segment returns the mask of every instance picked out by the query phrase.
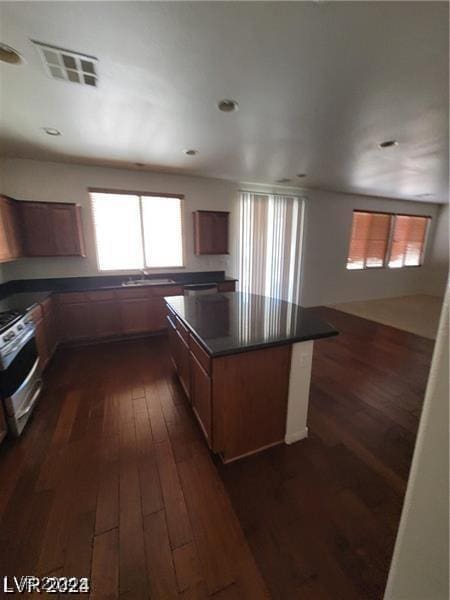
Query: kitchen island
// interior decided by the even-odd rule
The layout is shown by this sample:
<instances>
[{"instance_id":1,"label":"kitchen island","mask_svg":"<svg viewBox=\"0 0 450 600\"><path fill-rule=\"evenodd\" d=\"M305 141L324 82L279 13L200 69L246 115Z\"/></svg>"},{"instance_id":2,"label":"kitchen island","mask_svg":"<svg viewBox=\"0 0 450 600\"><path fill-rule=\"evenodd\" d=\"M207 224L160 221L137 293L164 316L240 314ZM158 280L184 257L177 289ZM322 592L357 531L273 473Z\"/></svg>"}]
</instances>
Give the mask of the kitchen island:
<instances>
[{"instance_id":1,"label":"kitchen island","mask_svg":"<svg viewBox=\"0 0 450 600\"><path fill-rule=\"evenodd\" d=\"M195 296L175 296L166 298L170 350L174 367L211 450L219 454L224 462L229 462L280 443L292 443L307 436L307 416L313 347L314 340L337 335L338 331L315 315L313 309L306 309L291 303L263 296L238 292Z\"/></svg>"}]
</instances>

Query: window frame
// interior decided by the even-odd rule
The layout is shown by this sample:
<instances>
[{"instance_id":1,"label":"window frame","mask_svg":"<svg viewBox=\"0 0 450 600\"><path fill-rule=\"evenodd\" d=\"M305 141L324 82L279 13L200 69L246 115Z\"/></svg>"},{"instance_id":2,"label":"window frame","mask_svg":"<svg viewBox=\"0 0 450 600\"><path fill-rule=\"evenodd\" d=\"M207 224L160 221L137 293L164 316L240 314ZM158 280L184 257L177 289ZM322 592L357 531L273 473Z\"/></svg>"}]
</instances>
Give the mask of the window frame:
<instances>
[{"instance_id":1,"label":"window frame","mask_svg":"<svg viewBox=\"0 0 450 600\"><path fill-rule=\"evenodd\" d=\"M352 238L353 217L354 213L360 213L386 215L390 215L390 225L383 265L372 267L368 267L365 265L359 269L348 269L348 255L345 267L347 271L359 271L385 269L394 270L398 270L406 268L415 268L422 267L424 263L424 259L429 237L431 223L433 218L431 215L404 213L399 213L388 211L381 211L358 209L353 209L347 255L349 254ZM391 253L395 227L395 221L397 216L404 217L415 217L428 219L427 220L424 239L419 261L419 265L403 265L400 267L390 267L389 264Z\"/></svg>"},{"instance_id":2,"label":"window frame","mask_svg":"<svg viewBox=\"0 0 450 600\"><path fill-rule=\"evenodd\" d=\"M117 274L140 273L144 270L154 272L170 269L173 270L181 270L186 268L186 240L185 217L185 194L161 192L162 193L142 191L107 188L88 187L87 189L89 196L89 204L91 213L90 217L95 249L97 272L102 273ZM140 222L142 234L144 267L136 269L132 268L128 269L100 269L99 262L97 239L97 235L94 221L93 204L93 200L91 195L96 193L122 195L134 195L139 197L139 204ZM182 265L175 266L167 265L155 267L147 266L145 264L146 257L145 252L144 242L142 197L145 196L167 198L177 198L180 200L181 232Z\"/></svg>"}]
</instances>

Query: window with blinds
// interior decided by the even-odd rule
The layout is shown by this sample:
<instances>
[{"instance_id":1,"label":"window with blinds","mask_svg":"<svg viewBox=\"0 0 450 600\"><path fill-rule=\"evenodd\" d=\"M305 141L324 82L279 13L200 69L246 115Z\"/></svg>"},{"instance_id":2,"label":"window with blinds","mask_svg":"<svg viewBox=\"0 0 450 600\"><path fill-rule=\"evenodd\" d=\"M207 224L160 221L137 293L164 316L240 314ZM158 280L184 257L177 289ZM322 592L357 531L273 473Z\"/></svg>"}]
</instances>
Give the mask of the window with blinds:
<instances>
[{"instance_id":1,"label":"window with blinds","mask_svg":"<svg viewBox=\"0 0 450 600\"><path fill-rule=\"evenodd\" d=\"M382 267L385 263L387 249L391 224L391 215L383 213L373 213L354 211L353 216L352 230L347 266L348 269L358 269Z\"/></svg>"},{"instance_id":2,"label":"window with blinds","mask_svg":"<svg viewBox=\"0 0 450 600\"><path fill-rule=\"evenodd\" d=\"M389 268L400 268L406 266L419 266L422 261L427 229L430 218L427 217L396 215L393 232L389 263Z\"/></svg>"},{"instance_id":3,"label":"window with blinds","mask_svg":"<svg viewBox=\"0 0 450 600\"><path fill-rule=\"evenodd\" d=\"M415 216L359 211L354 210L350 243L347 261L347 269L354 270L385 267L398 268L409 266L419 266L422 262L428 224L430 217Z\"/></svg>"},{"instance_id":4,"label":"window with blinds","mask_svg":"<svg viewBox=\"0 0 450 600\"><path fill-rule=\"evenodd\" d=\"M183 266L182 198L178 197L165 197L154 195L143 195L97 192L91 192L92 207L98 266L100 271L117 270L134 270L146 268L170 268Z\"/></svg>"}]
</instances>

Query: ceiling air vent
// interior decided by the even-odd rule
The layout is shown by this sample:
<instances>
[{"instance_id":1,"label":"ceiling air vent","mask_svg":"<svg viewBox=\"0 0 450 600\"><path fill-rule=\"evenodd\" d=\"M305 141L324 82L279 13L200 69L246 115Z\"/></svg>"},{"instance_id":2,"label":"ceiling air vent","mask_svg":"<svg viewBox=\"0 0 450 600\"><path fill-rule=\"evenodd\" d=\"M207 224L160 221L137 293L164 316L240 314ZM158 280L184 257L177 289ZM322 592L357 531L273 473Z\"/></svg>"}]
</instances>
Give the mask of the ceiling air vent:
<instances>
[{"instance_id":1,"label":"ceiling air vent","mask_svg":"<svg viewBox=\"0 0 450 600\"><path fill-rule=\"evenodd\" d=\"M97 87L98 78L96 68L97 58L74 51L61 48L33 40L32 40L37 48L47 72L54 79L72 82Z\"/></svg>"}]
</instances>

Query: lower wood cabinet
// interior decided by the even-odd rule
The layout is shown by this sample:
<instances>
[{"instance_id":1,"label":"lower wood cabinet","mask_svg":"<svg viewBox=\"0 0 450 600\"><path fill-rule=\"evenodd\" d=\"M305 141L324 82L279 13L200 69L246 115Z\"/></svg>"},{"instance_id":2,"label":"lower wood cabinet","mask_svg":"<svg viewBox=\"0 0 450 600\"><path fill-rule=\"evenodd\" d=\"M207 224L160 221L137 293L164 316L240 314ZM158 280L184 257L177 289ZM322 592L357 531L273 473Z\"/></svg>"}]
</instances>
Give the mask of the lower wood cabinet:
<instances>
[{"instance_id":1,"label":"lower wood cabinet","mask_svg":"<svg viewBox=\"0 0 450 600\"><path fill-rule=\"evenodd\" d=\"M121 331L120 308L119 303L114 299L110 300L99 300L91 303L92 309L92 313L91 317L93 325L93 336L99 338L110 337L120 335Z\"/></svg>"},{"instance_id":2,"label":"lower wood cabinet","mask_svg":"<svg viewBox=\"0 0 450 600\"><path fill-rule=\"evenodd\" d=\"M212 447L212 416L211 379L200 363L194 355L190 352L190 368L191 390L191 401L194 412L200 424L206 439L209 446Z\"/></svg>"},{"instance_id":3,"label":"lower wood cabinet","mask_svg":"<svg viewBox=\"0 0 450 600\"><path fill-rule=\"evenodd\" d=\"M125 334L137 334L146 332L150 330L149 302L148 298L132 298L123 300L119 301L120 311L121 332Z\"/></svg>"},{"instance_id":4,"label":"lower wood cabinet","mask_svg":"<svg viewBox=\"0 0 450 600\"><path fill-rule=\"evenodd\" d=\"M60 337L63 342L86 340L93 336L93 321L91 307L88 302L78 302L76 303L64 303L59 305L58 313Z\"/></svg>"}]
</instances>

